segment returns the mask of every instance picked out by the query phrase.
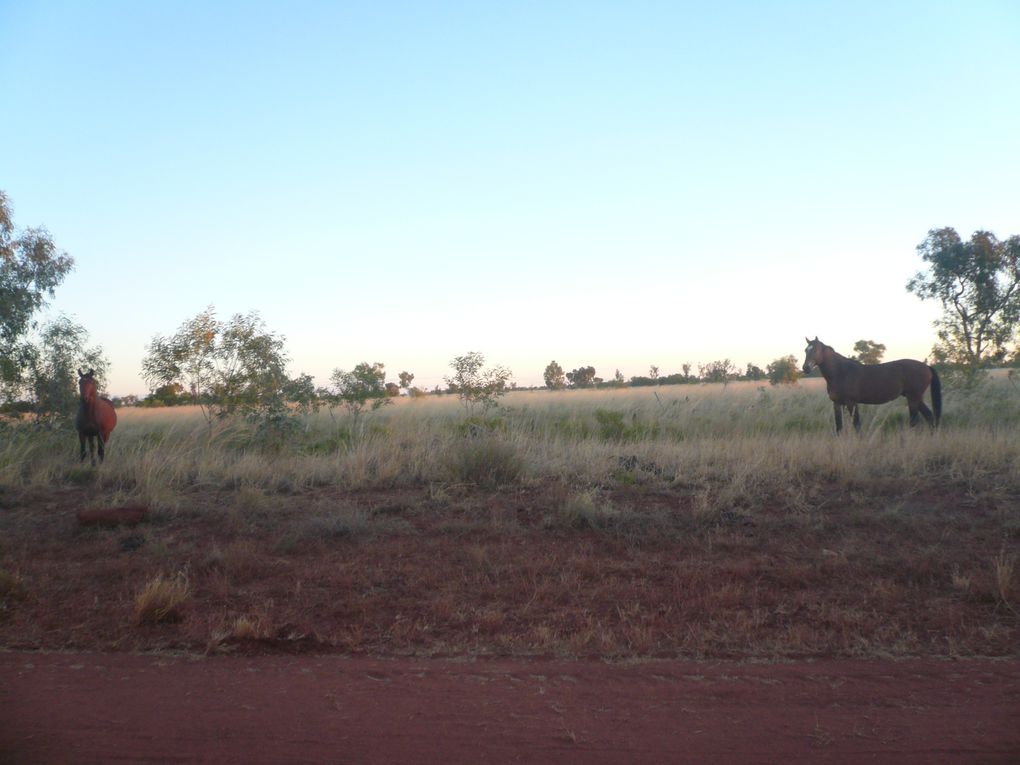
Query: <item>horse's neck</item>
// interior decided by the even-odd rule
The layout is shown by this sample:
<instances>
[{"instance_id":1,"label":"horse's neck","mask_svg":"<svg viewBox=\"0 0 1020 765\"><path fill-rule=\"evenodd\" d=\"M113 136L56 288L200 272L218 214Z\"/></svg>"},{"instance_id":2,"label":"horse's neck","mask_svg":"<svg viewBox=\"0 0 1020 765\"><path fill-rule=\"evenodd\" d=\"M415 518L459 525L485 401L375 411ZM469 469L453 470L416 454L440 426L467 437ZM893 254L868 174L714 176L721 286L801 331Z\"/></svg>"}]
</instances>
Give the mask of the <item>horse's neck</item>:
<instances>
[{"instance_id":1,"label":"horse's neck","mask_svg":"<svg viewBox=\"0 0 1020 765\"><path fill-rule=\"evenodd\" d=\"M827 355L819 366L825 380L831 380L842 375L845 365L848 360L837 352L833 351Z\"/></svg>"}]
</instances>

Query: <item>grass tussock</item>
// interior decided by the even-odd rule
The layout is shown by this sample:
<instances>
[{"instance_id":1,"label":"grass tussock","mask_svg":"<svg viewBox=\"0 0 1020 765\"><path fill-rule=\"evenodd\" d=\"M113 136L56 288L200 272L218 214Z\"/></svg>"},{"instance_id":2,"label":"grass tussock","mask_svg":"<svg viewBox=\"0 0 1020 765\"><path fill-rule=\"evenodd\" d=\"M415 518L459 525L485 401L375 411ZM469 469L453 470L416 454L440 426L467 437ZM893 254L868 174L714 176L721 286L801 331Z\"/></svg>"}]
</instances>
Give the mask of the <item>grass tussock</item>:
<instances>
[{"instance_id":1,"label":"grass tussock","mask_svg":"<svg viewBox=\"0 0 1020 765\"><path fill-rule=\"evenodd\" d=\"M524 471L524 462L517 448L513 443L498 435L482 435L460 439L448 448L446 460L450 478L453 482L469 484L487 489L496 489L514 484L520 480Z\"/></svg>"},{"instance_id":2,"label":"grass tussock","mask_svg":"<svg viewBox=\"0 0 1020 765\"><path fill-rule=\"evenodd\" d=\"M184 610L191 597L191 587L187 576L183 572L171 577L157 576L149 580L136 595L134 603L134 616L136 625L154 625L181 621L184 616Z\"/></svg>"},{"instance_id":3,"label":"grass tussock","mask_svg":"<svg viewBox=\"0 0 1020 765\"><path fill-rule=\"evenodd\" d=\"M546 520L546 525L578 529L606 530L619 523L623 515L610 501L602 498L597 491L590 490L575 494L567 498Z\"/></svg>"}]
</instances>

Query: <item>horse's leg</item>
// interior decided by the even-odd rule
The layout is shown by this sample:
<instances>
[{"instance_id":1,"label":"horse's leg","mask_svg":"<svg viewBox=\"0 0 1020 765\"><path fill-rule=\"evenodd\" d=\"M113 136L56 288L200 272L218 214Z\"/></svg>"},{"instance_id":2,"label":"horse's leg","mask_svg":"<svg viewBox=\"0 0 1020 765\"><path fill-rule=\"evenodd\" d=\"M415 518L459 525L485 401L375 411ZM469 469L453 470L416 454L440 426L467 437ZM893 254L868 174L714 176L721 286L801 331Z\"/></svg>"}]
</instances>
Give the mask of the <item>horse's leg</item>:
<instances>
[{"instance_id":1,"label":"horse's leg","mask_svg":"<svg viewBox=\"0 0 1020 765\"><path fill-rule=\"evenodd\" d=\"M861 424L858 405L856 403L847 407L849 411L852 416L852 420L854 428L856 432L860 432Z\"/></svg>"},{"instance_id":2,"label":"horse's leg","mask_svg":"<svg viewBox=\"0 0 1020 765\"><path fill-rule=\"evenodd\" d=\"M935 427L935 420L932 412L923 401L919 402L918 408L920 413L930 427L933 431Z\"/></svg>"},{"instance_id":3,"label":"horse's leg","mask_svg":"<svg viewBox=\"0 0 1020 765\"><path fill-rule=\"evenodd\" d=\"M97 437L98 449L99 461L101 465L104 461L105 453L105 438L101 432Z\"/></svg>"},{"instance_id":4,"label":"horse's leg","mask_svg":"<svg viewBox=\"0 0 1020 765\"><path fill-rule=\"evenodd\" d=\"M914 428L919 420L919 402L910 400L908 399L909 418L910 426Z\"/></svg>"},{"instance_id":5,"label":"horse's leg","mask_svg":"<svg viewBox=\"0 0 1020 765\"><path fill-rule=\"evenodd\" d=\"M90 435L88 438L89 451L90 459L92 467L96 467L95 450L95 437Z\"/></svg>"},{"instance_id":6,"label":"horse's leg","mask_svg":"<svg viewBox=\"0 0 1020 765\"><path fill-rule=\"evenodd\" d=\"M834 402L833 406L834 408L834 415L836 431L837 433L841 432L843 426L842 405Z\"/></svg>"},{"instance_id":7,"label":"horse's leg","mask_svg":"<svg viewBox=\"0 0 1020 765\"><path fill-rule=\"evenodd\" d=\"M79 432L80 452L80 461L84 461L86 454L86 437L83 433Z\"/></svg>"}]
</instances>

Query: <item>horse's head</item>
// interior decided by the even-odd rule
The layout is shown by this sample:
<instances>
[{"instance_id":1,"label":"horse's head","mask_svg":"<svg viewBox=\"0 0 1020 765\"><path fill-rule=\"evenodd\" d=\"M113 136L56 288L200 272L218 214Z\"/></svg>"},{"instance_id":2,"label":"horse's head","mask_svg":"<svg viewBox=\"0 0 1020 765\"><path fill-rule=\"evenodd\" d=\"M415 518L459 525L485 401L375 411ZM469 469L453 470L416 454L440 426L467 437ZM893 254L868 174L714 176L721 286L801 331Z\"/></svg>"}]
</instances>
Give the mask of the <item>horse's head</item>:
<instances>
[{"instance_id":1,"label":"horse's head","mask_svg":"<svg viewBox=\"0 0 1020 765\"><path fill-rule=\"evenodd\" d=\"M807 344L805 351L805 360L803 366L803 370L804 374L809 374L813 368L821 364L825 357L829 347L819 340L817 336L813 341L805 337Z\"/></svg>"},{"instance_id":2,"label":"horse's head","mask_svg":"<svg viewBox=\"0 0 1020 765\"><path fill-rule=\"evenodd\" d=\"M81 401L84 403L95 402L98 390L97 383L94 376L94 370L90 369L87 373L83 373L79 368L78 372L79 376L79 389Z\"/></svg>"}]
</instances>

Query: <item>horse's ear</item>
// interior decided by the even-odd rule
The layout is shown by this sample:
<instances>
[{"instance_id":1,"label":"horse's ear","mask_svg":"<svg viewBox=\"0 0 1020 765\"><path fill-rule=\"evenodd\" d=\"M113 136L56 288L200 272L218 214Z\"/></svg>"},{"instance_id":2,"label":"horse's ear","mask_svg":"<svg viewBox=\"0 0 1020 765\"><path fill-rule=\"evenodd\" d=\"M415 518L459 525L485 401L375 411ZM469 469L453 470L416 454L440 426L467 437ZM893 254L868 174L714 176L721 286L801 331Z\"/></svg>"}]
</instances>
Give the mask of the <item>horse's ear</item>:
<instances>
[{"instance_id":1,"label":"horse's ear","mask_svg":"<svg viewBox=\"0 0 1020 765\"><path fill-rule=\"evenodd\" d=\"M813 342L818 343L820 342L818 337L816 334L816 337Z\"/></svg>"},{"instance_id":2,"label":"horse's ear","mask_svg":"<svg viewBox=\"0 0 1020 765\"><path fill-rule=\"evenodd\" d=\"M94 376L94 370L92 369L90 369L87 374L89 376Z\"/></svg>"},{"instance_id":3,"label":"horse's ear","mask_svg":"<svg viewBox=\"0 0 1020 765\"><path fill-rule=\"evenodd\" d=\"M85 376L79 367L78 371L77 369L80 378L82 378Z\"/></svg>"},{"instance_id":4,"label":"horse's ear","mask_svg":"<svg viewBox=\"0 0 1020 765\"><path fill-rule=\"evenodd\" d=\"M805 340L807 344L810 344L812 342L806 337L808 336L805 336Z\"/></svg>"}]
</instances>

